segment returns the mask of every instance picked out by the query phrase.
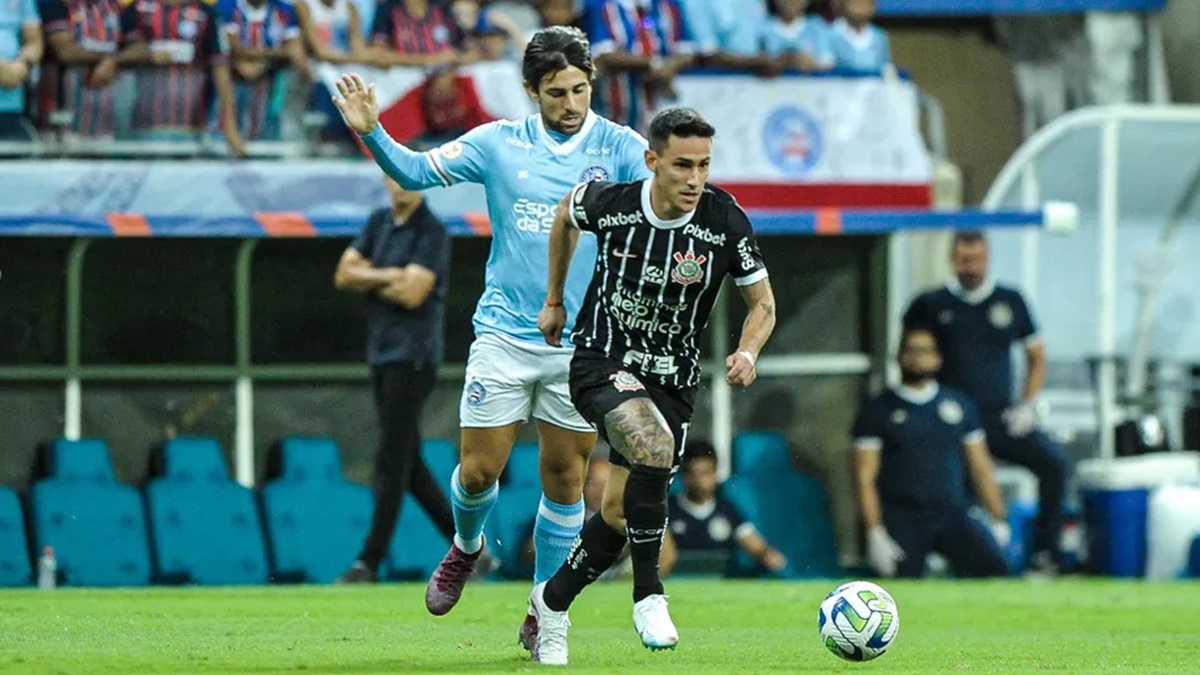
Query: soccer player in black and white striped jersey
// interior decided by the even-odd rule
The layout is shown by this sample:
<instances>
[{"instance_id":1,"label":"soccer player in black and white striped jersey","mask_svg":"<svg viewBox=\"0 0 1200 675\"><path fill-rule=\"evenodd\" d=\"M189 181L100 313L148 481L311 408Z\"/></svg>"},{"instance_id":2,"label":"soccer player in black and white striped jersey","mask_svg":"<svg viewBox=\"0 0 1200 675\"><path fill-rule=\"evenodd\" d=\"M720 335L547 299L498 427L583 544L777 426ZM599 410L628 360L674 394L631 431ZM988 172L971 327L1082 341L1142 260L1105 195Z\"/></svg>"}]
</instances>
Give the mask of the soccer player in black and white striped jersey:
<instances>
[{"instance_id":1,"label":"soccer player in black and white striped jersey","mask_svg":"<svg viewBox=\"0 0 1200 675\"><path fill-rule=\"evenodd\" d=\"M700 371L697 339L707 325L724 277L733 276L749 309L737 350L726 358L727 382L746 387L756 379L755 361L775 324L774 298L749 219L731 195L707 184L715 129L692 109L674 108L659 113L650 124L646 161L654 178L626 183L590 182L575 187L559 205L550 235L548 293L538 324L549 344L559 345L567 316L561 302L564 282L580 230L594 233L599 243L594 275L571 337L576 348L570 371L570 396L581 415L596 427L611 447L611 472L601 512L586 523L565 563L549 581L534 588L530 604L540 623L534 657L547 665L567 663L567 609L578 594L612 564L628 539L634 571L633 624L644 645L652 649L675 648L679 635L668 613L658 563L667 517L669 480L679 464L693 410Z\"/></svg>"}]
</instances>

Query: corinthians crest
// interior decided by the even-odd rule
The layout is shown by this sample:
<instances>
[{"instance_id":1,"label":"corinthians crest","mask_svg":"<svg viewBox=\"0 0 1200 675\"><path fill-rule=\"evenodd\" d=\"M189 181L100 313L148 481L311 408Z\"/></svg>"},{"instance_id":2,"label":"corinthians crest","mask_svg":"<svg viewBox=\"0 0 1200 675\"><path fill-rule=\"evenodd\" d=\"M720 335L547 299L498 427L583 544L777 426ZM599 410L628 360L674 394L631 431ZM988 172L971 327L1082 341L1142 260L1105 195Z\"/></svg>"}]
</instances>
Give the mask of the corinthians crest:
<instances>
[{"instance_id":1,"label":"corinthians crest","mask_svg":"<svg viewBox=\"0 0 1200 675\"><path fill-rule=\"evenodd\" d=\"M673 257L676 262L671 272L671 279L681 285L689 285L700 281L704 275L703 264L708 260L705 255L696 256L693 251L688 251L685 255L675 251Z\"/></svg>"},{"instance_id":2,"label":"corinthians crest","mask_svg":"<svg viewBox=\"0 0 1200 675\"><path fill-rule=\"evenodd\" d=\"M617 390L623 392L629 392L643 390L645 386L634 375L624 370L620 370L610 376L609 379Z\"/></svg>"}]
</instances>

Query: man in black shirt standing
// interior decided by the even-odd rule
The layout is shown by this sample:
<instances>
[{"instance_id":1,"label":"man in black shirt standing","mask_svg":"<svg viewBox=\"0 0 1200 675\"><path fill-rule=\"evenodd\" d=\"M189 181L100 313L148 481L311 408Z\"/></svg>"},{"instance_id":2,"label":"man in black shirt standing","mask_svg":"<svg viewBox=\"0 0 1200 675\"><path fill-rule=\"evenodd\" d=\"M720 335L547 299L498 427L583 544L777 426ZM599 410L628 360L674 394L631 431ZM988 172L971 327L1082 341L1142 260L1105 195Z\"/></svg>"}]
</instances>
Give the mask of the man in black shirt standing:
<instances>
[{"instance_id":1,"label":"man in black shirt standing","mask_svg":"<svg viewBox=\"0 0 1200 675\"><path fill-rule=\"evenodd\" d=\"M989 247L982 232L956 232L950 256L955 276L946 286L925 292L914 299L903 318L906 325L920 324L932 330L944 356L944 364L938 374L938 381L969 396L979 408L991 453L997 459L1028 468L1039 480L1039 502L1029 567L1038 574L1055 575L1060 562L1059 540L1062 528L1064 496L1067 476L1067 462L1063 449L1037 426L1034 404L1044 384L1047 368L1047 353L1028 305L1019 290L995 283L988 275ZM1026 371L1017 402L1013 403L1015 378L1012 357L1012 347L1019 346L1026 362Z\"/></svg>"},{"instance_id":2,"label":"man in black shirt standing","mask_svg":"<svg viewBox=\"0 0 1200 675\"><path fill-rule=\"evenodd\" d=\"M403 497L409 489L448 541L454 534L453 514L447 499L421 457L420 421L423 404L435 385L437 368L443 357L444 304L447 295L450 241L444 224L425 206L421 193L404 190L390 178L384 178L392 204L373 212L362 231L340 258L335 275L336 288L368 293L368 358L371 368L381 438L375 465L376 500L371 527L357 561L339 580L345 583L374 582L399 518Z\"/></svg>"},{"instance_id":3,"label":"man in black shirt standing","mask_svg":"<svg viewBox=\"0 0 1200 675\"><path fill-rule=\"evenodd\" d=\"M567 609L580 592L612 564L628 540L634 572L634 627L645 646L653 650L675 648L679 636L669 615L658 565L667 517L669 482L681 459L700 376L697 338L706 326L725 275L733 276L749 309L737 350L726 358L727 382L746 387L756 379L755 362L775 323L774 298L750 222L731 195L707 184L715 130L695 110L676 108L660 112L650 124L646 161L654 176L651 180L623 183L590 182L575 187L559 205L550 235L548 294L538 323L549 344L559 346L566 318L561 291L580 230L595 234L599 249L592 281L570 338L576 347L570 370L570 387L573 403L611 447L611 472L600 514L586 523L565 563L549 581L534 588L530 601L540 627L533 656L544 664L567 664Z\"/></svg>"}]
</instances>

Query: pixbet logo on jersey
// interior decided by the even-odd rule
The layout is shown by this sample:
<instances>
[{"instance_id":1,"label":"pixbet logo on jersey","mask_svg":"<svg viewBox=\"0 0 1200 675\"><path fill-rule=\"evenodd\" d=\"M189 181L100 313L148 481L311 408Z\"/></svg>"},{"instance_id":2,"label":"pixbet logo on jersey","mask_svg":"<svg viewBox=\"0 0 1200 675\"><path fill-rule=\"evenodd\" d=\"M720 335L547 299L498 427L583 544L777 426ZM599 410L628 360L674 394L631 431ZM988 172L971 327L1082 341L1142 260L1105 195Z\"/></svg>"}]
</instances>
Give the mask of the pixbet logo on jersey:
<instances>
[{"instance_id":1,"label":"pixbet logo on jersey","mask_svg":"<svg viewBox=\"0 0 1200 675\"><path fill-rule=\"evenodd\" d=\"M726 236L724 233L718 234L714 233L707 229L693 223L689 223L683 230L683 234L692 236L704 242L718 246L724 246L726 241Z\"/></svg>"},{"instance_id":2,"label":"pixbet logo on jersey","mask_svg":"<svg viewBox=\"0 0 1200 675\"><path fill-rule=\"evenodd\" d=\"M556 205L536 202L521 197L513 206L513 211L516 216L516 228L521 231L548 234L552 227Z\"/></svg>"},{"instance_id":3,"label":"pixbet logo on jersey","mask_svg":"<svg viewBox=\"0 0 1200 675\"><path fill-rule=\"evenodd\" d=\"M599 219L597 225L600 230L628 225L633 225L642 223L644 219L642 212L637 212L633 213L621 213L605 216Z\"/></svg>"}]
</instances>

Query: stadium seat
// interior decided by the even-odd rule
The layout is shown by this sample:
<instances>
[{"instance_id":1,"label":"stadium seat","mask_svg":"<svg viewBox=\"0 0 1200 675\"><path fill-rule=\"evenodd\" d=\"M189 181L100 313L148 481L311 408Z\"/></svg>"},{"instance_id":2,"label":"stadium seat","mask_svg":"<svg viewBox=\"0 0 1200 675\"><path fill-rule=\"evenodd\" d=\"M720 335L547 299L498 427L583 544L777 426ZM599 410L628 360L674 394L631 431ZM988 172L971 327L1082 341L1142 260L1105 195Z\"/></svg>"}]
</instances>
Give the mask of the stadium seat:
<instances>
[{"instance_id":1,"label":"stadium seat","mask_svg":"<svg viewBox=\"0 0 1200 675\"><path fill-rule=\"evenodd\" d=\"M151 528L157 580L167 583L192 583L208 585L261 584L268 580L268 569L261 522L252 491L230 480L219 443L215 439L203 437L180 437L166 441L160 449L162 475L151 480L146 489L147 509Z\"/></svg>"},{"instance_id":2,"label":"stadium seat","mask_svg":"<svg viewBox=\"0 0 1200 675\"><path fill-rule=\"evenodd\" d=\"M353 563L369 527L374 500L372 492L365 486L347 481L342 474L336 441L324 438L285 437L273 446L275 477L262 488L261 497L273 578L277 581L331 583Z\"/></svg>"},{"instance_id":3,"label":"stadium seat","mask_svg":"<svg viewBox=\"0 0 1200 675\"><path fill-rule=\"evenodd\" d=\"M459 461L459 453L455 445L450 441L442 439L425 439L422 444L422 456L430 471L444 491L448 491L453 472Z\"/></svg>"},{"instance_id":4,"label":"stadium seat","mask_svg":"<svg viewBox=\"0 0 1200 675\"><path fill-rule=\"evenodd\" d=\"M134 488L115 482L107 443L98 439L71 441L60 439L47 448L51 477L32 486L30 503L36 551L48 546L54 547L62 584L73 586L140 586L150 582L150 560L144 506L140 495Z\"/></svg>"},{"instance_id":5,"label":"stadium seat","mask_svg":"<svg viewBox=\"0 0 1200 675\"><path fill-rule=\"evenodd\" d=\"M405 495L401 514L388 550L387 558L381 568L382 577L392 580L425 580L431 575L448 549L449 544L417 501L410 495Z\"/></svg>"},{"instance_id":6,"label":"stadium seat","mask_svg":"<svg viewBox=\"0 0 1200 675\"><path fill-rule=\"evenodd\" d=\"M0 587L24 586L29 584L31 579L31 568L22 509L17 494L9 488L0 487Z\"/></svg>"},{"instance_id":7,"label":"stadium seat","mask_svg":"<svg viewBox=\"0 0 1200 675\"><path fill-rule=\"evenodd\" d=\"M792 466L788 441L784 435L772 432L745 432L734 436L732 447L733 475L741 475L747 473L777 473L785 470L790 471Z\"/></svg>"},{"instance_id":8,"label":"stadium seat","mask_svg":"<svg viewBox=\"0 0 1200 675\"><path fill-rule=\"evenodd\" d=\"M268 460L271 467L269 472L272 476L291 481L320 480L332 481L342 479L342 470L338 448L335 441L330 438L295 436L281 438L272 449L272 457Z\"/></svg>"},{"instance_id":9,"label":"stadium seat","mask_svg":"<svg viewBox=\"0 0 1200 675\"><path fill-rule=\"evenodd\" d=\"M532 534L541 494L540 485L529 486L509 485L502 489L484 530L494 553L501 560L500 575L507 579L532 579L533 567L522 562L521 557L529 538Z\"/></svg>"},{"instance_id":10,"label":"stadium seat","mask_svg":"<svg viewBox=\"0 0 1200 675\"><path fill-rule=\"evenodd\" d=\"M108 445L103 439L91 438L76 440L58 439L49 446L49 475L57 479L66 480L87 480L99 482L110 482L115 480Z\"/></svg>"},{"instance_id":11,"label":"stadium seat","mask_svg":"<svg viewBox=\"0 0 1200 675\"><path fill-rule=\"evenodd\" d=\"M506 472L506 483L513 486L530 487L536 487L540 490L541 483L540 474L539 447L536 442L519 444L514 447L508 462Z\"/></svg>"},{"instance_id":12,"label":"stadium seat","mask_svg":"<svg viewBox=\"0 0 1200 675\"><path fill-rule=\"evenodd\" d=\"M773 474L757 473L731 477L722 487L722 493L734 503L772 545L776 546L788 559L791 576L799 577L833 577L839 574L836 558L836 546L824 491L819 481L814 477L790 469ZM732 572L736 575L753 574L758 568L757 564L739 551Z\"/></svg>"}]
</instances>

